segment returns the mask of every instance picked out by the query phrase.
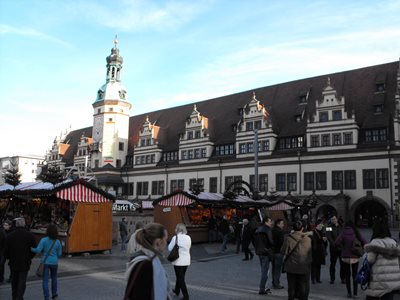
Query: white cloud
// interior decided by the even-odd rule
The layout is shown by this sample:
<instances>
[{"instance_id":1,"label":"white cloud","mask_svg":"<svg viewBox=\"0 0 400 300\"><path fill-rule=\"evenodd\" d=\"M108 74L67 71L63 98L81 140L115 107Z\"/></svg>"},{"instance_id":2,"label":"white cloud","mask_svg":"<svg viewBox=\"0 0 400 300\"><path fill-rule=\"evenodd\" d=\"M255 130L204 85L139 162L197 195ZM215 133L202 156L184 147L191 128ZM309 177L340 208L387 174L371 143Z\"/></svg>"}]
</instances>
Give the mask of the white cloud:
<instances>
[{"instance_id":1,"label":"white cloud","mask_svg":"<svg viewBox=\"0 0 400 300\"><path fill-rule=\"evenodd\" d=\"M60 39L44 33L36 30L32 28L24 27L17 27L11 26L4 24L0 24L0 35L4 35L6 34L26 36L48 41L67 47L71 47L72 45L71 44Z\"/></svg>"},{"instance_id":2,"label":"white cloud","mask_svg":"<svg viewBox=\"0 0 400 300\"><path fill-rule=\"evenodd\" d=\"M107 27L115 29L119 31L133 31L135 32L148 29L159 31L166 31L176 29L189 22L206 8L209 1L202 2L178 1L168 1L164 4L151 1L138 0L134 1L127 1L113 2L111 6L102 5L97 2L87 2L69 5L70 10L74 11L78 14L84 14L88 19Z\"/></svg>"}]
</instances>

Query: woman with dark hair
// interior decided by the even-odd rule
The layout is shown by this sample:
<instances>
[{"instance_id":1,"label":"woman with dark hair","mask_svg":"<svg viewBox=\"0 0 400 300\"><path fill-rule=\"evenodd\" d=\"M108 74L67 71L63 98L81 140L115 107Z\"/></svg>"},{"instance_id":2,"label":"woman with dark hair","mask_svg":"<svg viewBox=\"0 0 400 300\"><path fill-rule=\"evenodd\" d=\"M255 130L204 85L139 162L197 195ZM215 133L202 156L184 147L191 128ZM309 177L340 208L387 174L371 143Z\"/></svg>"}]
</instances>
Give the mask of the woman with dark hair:
<instances>
[{"instance_id":1,"label":"woman with dark hair","mask_svg":"<svg viewBox=\"0 0 400 300\"><path fill-rule=\"evenodd\" d=\"M377 299L378 300L394 300L394 291L400 290L400 268L399 264L400 252L400 248L395 240L391 238L391 235L387 221L383 220L376 220L373 226L373 232L371 242L365 246L368 261L372 267L372 276L367 289L365 292L367 296L367 300Z\"/></svg>"},{"instance_id":2,"label":"woman with dark hair","mask_svg":"<svg viewBox=\"0 0 400 300\"><path fill-rule=\"evenodd\" d=\"M134 254L132 259L127 265L126 275L128 280L123 300L162 300L171 299L168 277L166 272L160 261L160 257L162 257L162 252L165 248L167 244L167 239L168 235L167 231L163 225L156 223L151 223L146 225L143 229L139 229L136 233L136 241L142 248Z\"/></svg>"},{"instance_id":3,"label":"woman with dark hair","mask_svg":"<svg viewBox=\"0 0 400 300\"><path fill-rule=\"evenodd\" d=\"M41 253L41 263L44 265L42 282L42 286L45 300L49 300L50 298L48 282L49 280L49 274L51 277L51 283L52 299L57 299L58 295L57 276L58 264L58 260L62 254L62 247L60 241L56 238L58 238L58 232L56 224L49 224L46 231L46 236L40 240L39 245L35 248L31 248L31 251L38 254Z\"/></svg>"},{"instance_id":4,"label":"woman with dark hair","mask_svg":"<svg viewBox=\"0 0 400 300\"><path fill-rule=\"evenodd\" d=\"M353 251L354 249L353 245L356 240L360 242L363 247L366 241L361 235L355 227L352 221L347 221L341 233L337 238L335 242L336 246L342 246L341 257L343 264L343 274L345 278L347 293L347 298L358 298L358 285L355 279L358 270L359 260L361 255L358 254ZM351 283L350 278L352 278L353 284L353 292L352 294Z\"/></svg>"}]
</instances>

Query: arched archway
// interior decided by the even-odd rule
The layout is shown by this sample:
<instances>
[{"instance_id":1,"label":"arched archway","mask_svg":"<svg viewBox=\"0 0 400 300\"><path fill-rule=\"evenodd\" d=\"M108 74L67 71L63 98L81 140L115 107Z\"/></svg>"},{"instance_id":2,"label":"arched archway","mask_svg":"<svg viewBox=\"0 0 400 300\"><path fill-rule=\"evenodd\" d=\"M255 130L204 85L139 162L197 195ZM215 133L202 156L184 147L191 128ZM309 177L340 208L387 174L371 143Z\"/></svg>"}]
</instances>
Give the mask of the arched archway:
<instances>
[{"instance_id":1,"label":"arched archway","mask_svg":"<svg viewBox=\"0 0 400 300\"><path fill-rule=\"evenodd\" d=\"M336 208L331 205L327 204L324 204L319 207L318 208L316 214L316 219L327 220L333 216L338 214Z\"/></svg>"},{"instance_id":2,"label":"arched archway","mask_svg":"<svg viewBox=\"0 0 400 300\"><path fill-rule=\"evenodd\" d=\"M370 199L360 202L354 209L354 222L356 226L361 227L371 227L375 219L378 218L388 217L387 207L380 201L376 199Z\"/></svg>"}]
</instances>

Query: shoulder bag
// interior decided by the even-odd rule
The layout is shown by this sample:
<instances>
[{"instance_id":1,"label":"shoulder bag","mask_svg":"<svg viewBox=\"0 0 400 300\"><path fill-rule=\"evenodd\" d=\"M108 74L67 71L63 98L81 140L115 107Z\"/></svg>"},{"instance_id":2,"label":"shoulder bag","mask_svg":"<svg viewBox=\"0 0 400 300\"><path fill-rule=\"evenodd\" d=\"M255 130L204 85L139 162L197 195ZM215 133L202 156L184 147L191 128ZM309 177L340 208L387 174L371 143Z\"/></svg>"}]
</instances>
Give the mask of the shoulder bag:
<instances>
[{"instance_id":1,"label":"shoulder bag","mask_svg":"<svg viewBox=\"0 0 400 300\"><path fill-rule=\"evenodd\" d=\"M168 260L168 261L172 262L178 259L179 257L179 247L177 243L178 242L178 238L176 234L176 237L175 244L173 248L169 254L167 258Z\"/></svg>"},{"instance_id":2,"label":"shoulder bag","mask_svg":"<svg viewBox=\"0 0 400 300\"><path fill-rule=\"evenodd\" d=\"M47 252L45 257L42 264L41 262L36 271L36 275L41 278L42 276L43 278L44 266L44 265L54 245L56 241L57 240L54 240L50 248Z\"/></svg>"},{"instance_id":3,"label":"shoulder bag","mask_svg":"<svg viewBox=\"0 0 400 300\"><path fill-rule=\"evenodd\" d=\"M294 251L298 246L302 240L303 240L304 236L299 240L297 242L291 251L286 256L283 261L282 268L282 273L286 273L286 269L285 266L288 259L293 253Z\"/></svg>"}]
</instances>

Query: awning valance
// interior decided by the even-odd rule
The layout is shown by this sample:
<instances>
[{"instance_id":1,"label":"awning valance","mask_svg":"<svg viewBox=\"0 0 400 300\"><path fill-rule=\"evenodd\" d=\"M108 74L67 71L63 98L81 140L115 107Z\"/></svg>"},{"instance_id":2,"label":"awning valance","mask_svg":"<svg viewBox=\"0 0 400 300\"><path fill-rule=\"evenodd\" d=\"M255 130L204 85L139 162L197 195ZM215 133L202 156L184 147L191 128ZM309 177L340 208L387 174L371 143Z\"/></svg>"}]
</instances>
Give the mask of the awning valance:
<instances>
[{"instance_id":1,"label":"awning valance","mask_svg":"<svg viewBox=\"0 0 400 300\"><path fill-rule=\"evenodd\" d=\"M178 194L176 194L171 197L161 201L157 203L158 205L165 206L186 206L191 204L195 201L180 193Z\"/></svg>"}]
</instances>

